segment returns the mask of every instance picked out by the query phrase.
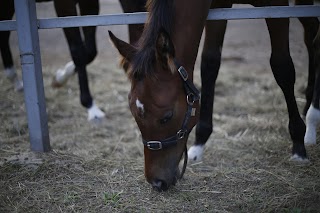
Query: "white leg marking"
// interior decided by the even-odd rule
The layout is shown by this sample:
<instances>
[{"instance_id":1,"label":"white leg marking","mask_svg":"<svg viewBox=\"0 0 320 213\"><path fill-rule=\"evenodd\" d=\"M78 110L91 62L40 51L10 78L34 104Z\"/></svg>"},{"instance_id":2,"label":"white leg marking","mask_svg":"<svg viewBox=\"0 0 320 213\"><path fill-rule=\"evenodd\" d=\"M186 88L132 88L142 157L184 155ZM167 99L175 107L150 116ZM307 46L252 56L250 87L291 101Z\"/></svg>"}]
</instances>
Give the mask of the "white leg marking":
<instances>
[{"instance_id":1,"label":"white leg marking","mask_svg":"<svg viewBox=\"0 0 320 213\"><path fill-rule=\"evenodd\" d=\"M136 105L138 109L139 109L142 114L144 113L144 104L139 101L141 100L137 99L136 100Z\"/></svg>"},{"instance_id":2,"label":"white leg marking","mask_svg":"<svg viewBox=\"0 0 320 213\"><path fill-rule=\"evenodd\" d=\"M22 91L23 89L23 82L19 79L17 73L16 75L16 71L14 67L9 67L11 68L6 68L5 70L5 74L8 79L12 82L13 82L15 90L16 91Z\"/></svg>"},{"instance_id":3,"label":"white leg marking","mask_svg":"<svg viewBox=\"0 0 320 213\"><path fill-rule=\"evenodd\" d=\"M17 92L23 91L23 81L22 81L17 77L14 82L15 91L19 91Z\"/></svg>"},{"instance_id":4,"label":"white leg marking","mask_svg":"<svg viewBox=\"0 0 320 213\"><path fill-rule=\"evenodd\" d=\"M6 68L4 71L7 78L12 81L16 78L16 71L14 67L9 67L11 68Z\"/></svg>"},{"instance_id":5,"label":"white leg marking","mask_svg":"<svg viewBox=\"0 0 320 213\"><path fill-rule=\"evenodd\" d=\"M201 161L203 154L204 149L204 145L194 145L190 147L188 151L188 159L192 162L194 163L195 162Z\"/></svg>"},{"instance_id":6,"label":"white leg marking","mask_svg":"<svg viewBox=\"0 0 320 213\"><path fill-rule=\"evenodd\" d=\"M312 145L312 144L316 144L316 130L318 125L320 121L320 110L316 109L311 104L310 107L307 113L306 118L306 133L304 139L305 144Z\"/></svg>"},{"instance_id":7,"label":"white leg marking","mask_svg":"<svg viewBox=\"0 0 320 213\"><path fill-rule=\"evenodd\" d=\"M92 106L88 109L88 121L92 122L103 121L101 120L105 117L105 113L96 106L94 102L93 102Z\"/></svg>"},{"instance_id":8,"label":"white leg marking","mask_svg":"<svg viewBox=\"0 0 320 213\"><path fill-rule=\"evenodd\" d=\"M292 161L302 163L309 163L309 160L307 158L303 158L296 154L295 153L292 157L291 155L290 161Z\"/></svg>"},{"instance_id":9,"label":"white leg marking","mask_svg":"<svg viewBox=\"0 0 320 213\"><path fill-rule=\"evenodd\" d=\"M56 87L60 87L64 85L68 80L75 72L75 66L73 62L71 61L67 63L63 69L58 69L54 78L53 79L52 86Z\"/></svg>"}]
</instances>

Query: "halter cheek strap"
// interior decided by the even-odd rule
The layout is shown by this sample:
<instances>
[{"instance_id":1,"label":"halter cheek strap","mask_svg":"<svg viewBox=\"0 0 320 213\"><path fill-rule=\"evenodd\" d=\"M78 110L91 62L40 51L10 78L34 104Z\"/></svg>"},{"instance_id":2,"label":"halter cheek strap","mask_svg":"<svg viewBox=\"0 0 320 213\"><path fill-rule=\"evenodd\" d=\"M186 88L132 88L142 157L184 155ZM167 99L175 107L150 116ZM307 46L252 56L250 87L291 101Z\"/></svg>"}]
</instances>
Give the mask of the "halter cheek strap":
<instances>
[{"instance_id":1,"label":"halter cheek strap","mask_svg":"<svg viewBox=\"0 0 320 213\"><path fill-rule=\"evenodd\" d=\"M184 138L189 134L191 130L188 130L187 126L189 121L191 117L195 115L194 107L193 109L193 104L200 99L200 93L193 83L188 77L188 74L184 67L179 64L175 59L174 61L178 72L183 82L184 90L186 94L186 98L187 104L188 105L187 109L182 126L177 132L176 134L163 140L153 140L147 141L143 139L143 143L148 149L153 150L159 150L172 146L176 145L178 141Z\"/></svg>"},{"instance_id":2,"label":"halter cheek strap","mask_svg":"<svg viewBox=\"0 0 320 213\"><path fill-rule=\"evenodd\" d=\"M188 77L188 74L184 67L179 64L175 59L174 61L175 65L180 76L183 82L184 89L186 96L187 106L188 104L187 110L185 114L184 120L182 124L182 127L178 130L176 134L163 140L145 141L147 140L142 139L143 144L150 150L159 150L173 146L177 144L179 140L183 139L184 138L190 133L191 129L189 131L187 127L189 121L191 117L195 115L195 108L193 108L193 104L200 99L200 93L193 83ZM184 155L184 162L182 170L179 179L181 179L185 171L187 163L188 156L187 151L187 146L185 146Z\"/></svg>"}]
</instances>

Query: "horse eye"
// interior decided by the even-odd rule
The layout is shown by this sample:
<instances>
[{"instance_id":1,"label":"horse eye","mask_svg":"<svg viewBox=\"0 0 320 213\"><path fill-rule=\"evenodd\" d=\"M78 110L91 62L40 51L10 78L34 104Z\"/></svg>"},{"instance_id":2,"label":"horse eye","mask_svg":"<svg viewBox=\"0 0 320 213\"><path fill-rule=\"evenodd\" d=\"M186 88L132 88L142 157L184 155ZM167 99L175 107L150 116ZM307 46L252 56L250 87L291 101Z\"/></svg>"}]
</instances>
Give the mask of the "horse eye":
<instances>
[{"instance_id":1,"label":"horse eye","mask_svg":"<svg viewBox=\"0 0 320 213\"><path fill-rule=\"evenodd\" d=\"M162 119L160 119L160 124L164 124L171 120L173 116L173 111L169 111L169 113L168 111Z\"/></svg>"}]
</instances>

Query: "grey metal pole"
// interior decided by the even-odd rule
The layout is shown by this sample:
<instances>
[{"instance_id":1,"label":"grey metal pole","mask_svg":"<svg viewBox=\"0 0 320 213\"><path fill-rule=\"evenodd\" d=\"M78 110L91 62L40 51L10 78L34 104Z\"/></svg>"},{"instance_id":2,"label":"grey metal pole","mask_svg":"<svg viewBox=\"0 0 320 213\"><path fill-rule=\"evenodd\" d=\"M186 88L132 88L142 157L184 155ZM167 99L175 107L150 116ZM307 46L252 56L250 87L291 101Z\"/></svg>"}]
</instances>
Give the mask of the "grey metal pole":
<instances>
[{"instance_id":1,"label":"grey metal pole","mask_svg":"<svg viewBox=\"0 0 320 213\"><path fill-rule=\"evenodd\" d=\"M35 0L15 0L15 10L17 22L17 28L19 44L22 72L24 87L24 95L28 121L30 144L31 142L31 150L42 152L50 151L50 146L48 126L44 92L41 62L41 58L39 44L39 38L37 24L37 20Z\"/></svg>"}]
</instances>

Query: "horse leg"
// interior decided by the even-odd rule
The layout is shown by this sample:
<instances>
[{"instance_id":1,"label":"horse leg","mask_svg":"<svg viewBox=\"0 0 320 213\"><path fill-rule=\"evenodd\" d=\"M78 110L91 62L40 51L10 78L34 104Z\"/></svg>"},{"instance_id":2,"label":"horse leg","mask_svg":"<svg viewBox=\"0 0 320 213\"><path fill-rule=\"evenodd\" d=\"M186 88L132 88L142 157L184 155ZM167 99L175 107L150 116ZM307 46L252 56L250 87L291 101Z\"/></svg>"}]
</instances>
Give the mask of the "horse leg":
<instances>
[{"instance_id":1,"label":"horse leg","mask_svg":"<svg viewBox=\"0 0 320 213\"><path fill-rule=\"evenodd\" d=\"M307 156L303 140L306 128L304 123L299 113L294 93L295 71L291 56L289 50L289 19L266 19L266 21L270 35L272 51L270 61L271 68L276 81L283 93L286 101L289 117L289 125L288 125L291 138L293 142L292 153L292 160L306 160Z\"/></svg>"},{"instance_id":2,"label":"horse leg","mask_svg":"<svg viewBox=\"0 0 320 213\"><path fill-rule=\"evenodd\" d=\"M84 37L84 41L87 55L86 65L87 65L92 62L95 58L97 54L96 37L96 26L92 26L90 27L83 27L82 29ZM79 3L80 10L80 14L83 16L88 15L98 15L99 13L99 0L80 0ZM95 120L99 120L105 117L105 113L94 103L93 104L88 110L88 120L91 121ZM81 81L84 81L83 83L84 84L88 84L88 83L87 79L86 81L79 76L79 81L81 86ZM85 72L86 74L86 69ZM79 72L78 75L80 74Z\"/></svg>"},{"instance_id":3,"label":"horse leg","mask_svg":"<svg viewBox=\"0 0 320 213\"><path fill-rule=\"evenodd\" d=\"M76 72L77 70L80 89L80 99L81 103L88 111L88 120L91 121L99 120L106 115L96 106L90 93L86 68L87 62L88 64L89 59L86 47L81 37L80 28L63 28L67 40L71 54L75 67ZM73 16L77 15L76 8L76 3L73 1L68 1L56 0L54 2L57 14L59 17L66 16Z\"/></svg>"},{"instance_id":4,"label":"horse leg","mask_svg":"<svg viewBox=\"0 0 320 213\"><path fill-rule=\"evenodd\" d=\"M145 6L146 2L146 0L134 0L136 1L128 0L119 0L121 4L122 8L125 13L141 12L145 12L146 10ZM143 24L130 24L129 27L129 36L130 44L136 44L136 43L139 39L141 36L144 26Z\"/></svg>"},{"instance_id":5,"label":"horse leg","mask_svg":"<svg viewBox=\"0 0 320 213\"><path fill-rule=\"evenodd\" d=\"M87 53L87 64L91 63L95 58L97 54L96 39L96 26L92 26L88 27L82 27L82 29L84 37L85 46ZM99 13L99 1L97 0L79 0L79 2L80 12L81 16L92 15L98 15Z\"/></svg>"},{"instance_id":6,"label":"horse leg","mask_svg":"<svg viewBox=\"0 0 320 213\"><path fill-rule=\"evenodd\" d=\"M226 27L228 21L222 20L224 21L207 21L205 28L205 37L203 50L202 54L201 69L201 81L202 85L201 92L200 118L196 128L196 140L194 145L189 148L188 154L189 160L193 161L197 161L201 160L204 148L204 146L212 132L213 126L212 121L213 105L215 88L215 84L218 74L221 62L221 53Z\"/></svg>"},{"instance_id":7,"label":"horse leg","mask_svg":"<svg viewBox=\"0 0 320 213\"><path fill-rule=\"evenodd\" d=\"M308 77L308 82L307 87L305 92L306 98L306 103L303 111L303 115L306 115L307 111L309 108L312 101L314 85L315 83L315 73L314 62L315 58L314 56L313 41L317 33L319 26L319 22L318 18L314 17L300 17L299 20L303 26L304 30L304 41L307 48L309 60ZM313 0L295 0L295 5L313 5Z\"/></svg>"},{"instance_id":8,"label":"horse leg","mask_svg":"<svg viewBox=\"0 0 320 213\"><path fill-rule=\"evenodd\" d=\"M93 61L97 54L96 41L96 27L94 26L92 27L83 27L82 29L83 31L85 47L87 52L87 64L91 63ZM58 69L55 76L52 81L52 86L57 88L62 86L65 85L68 80L75 72L75 66L73 61L69 61L62 69ZM99 4L98 0L94 0L90 1L86 0L79 1L80 14L83 15L98 15L99 11Z\"/></svg>"},{"instance_id":9,"label":"horse leg","mask_svg":"<svg viewBox=\"0 0 320 213\"><path fill-rule=\"evenodd\" d=\"M62 68L58 69L55 75L52 80L51 86L55 88L58 88L64 86L68 80L75 72L75 67L74 60L69 62ZM82 42L81 35L79 29L80 28L64 28L63 30L68 43L72 58L74 59L73 56L76 52L80 50L81 47L78 48L78 44L82 46ZM76 1L68 0L64 2L61 0L54 0L54 4L56 12L58 17L73 16L77 16L76 3ZM77 38L73 40L73 38Z\"/></svg>"},{"instance_id":10,"label":"horse leg","mask_svg":"<svg viewBox=\"0 0 320 213\"><path fill-rule=\"evenodd\" d=\"M15 69L14 67L11 50L9 44L10 31L0 31L0 50L3 62L5 74L8 79L13 82L16 91L22 91L23 89L23 82L19 79ZM4 1L2 6L0 8L0 21L7 20L11 20L13 16L14 12L14 5L13 1Z\"/></svg>"},{"instance_id":11,"label":"horse leg","mask_svg":"<svg viewBox=\"0 0 320 213\"><path fill-rule=\"evenodd\" d=\"M9 44L10 31L0 31L0 47L3 63L5 70L8 69L12 68L13 70L13 62L12 55ZM3 4L0 8L0 21L7 20L11 20L14 14L14 2L12 1L4 1L4 6ZM5 71L6 76L10 79L13 75L17 75L16 74L15 72L9 72Z\"/></svg>"},{"instance_id":12,"label":"horse leg","mask_svg":"<svg viewBox=\"0 0 320 213\"><path fill-rule=\"evenodd\" d=\"M306 145L307 144L316 144L316 132L317 127L320 122L320 60L319 62L320 54L320 29L319 27L318 32L313 44L314 50L314 65L316 75L312 103L309 109L308 110L306 117L306 124L307 128L304 140Z\"/></svg>"},{"instance_id":13,"label":"horse leg","mask_svg":"<svg viewBox=\"0 0 320 213\"><path fill-rule=\"evenodd\" d=\"M306 18L299 18L299 20L302 24L304 28L304 41L307 48L309 61L308 72L308 81L305 93L306 99L306 103L303 111L303 115L306 115L307 111L309 108L311 104L313 95L313 91L315 82L315 74L314 59L315 61L313 45L312 44L315 37L317 33L317 31L319 27L319 22L317 18L313 17L309 18L305 17Z\"/></svg>"}]
</instances>

